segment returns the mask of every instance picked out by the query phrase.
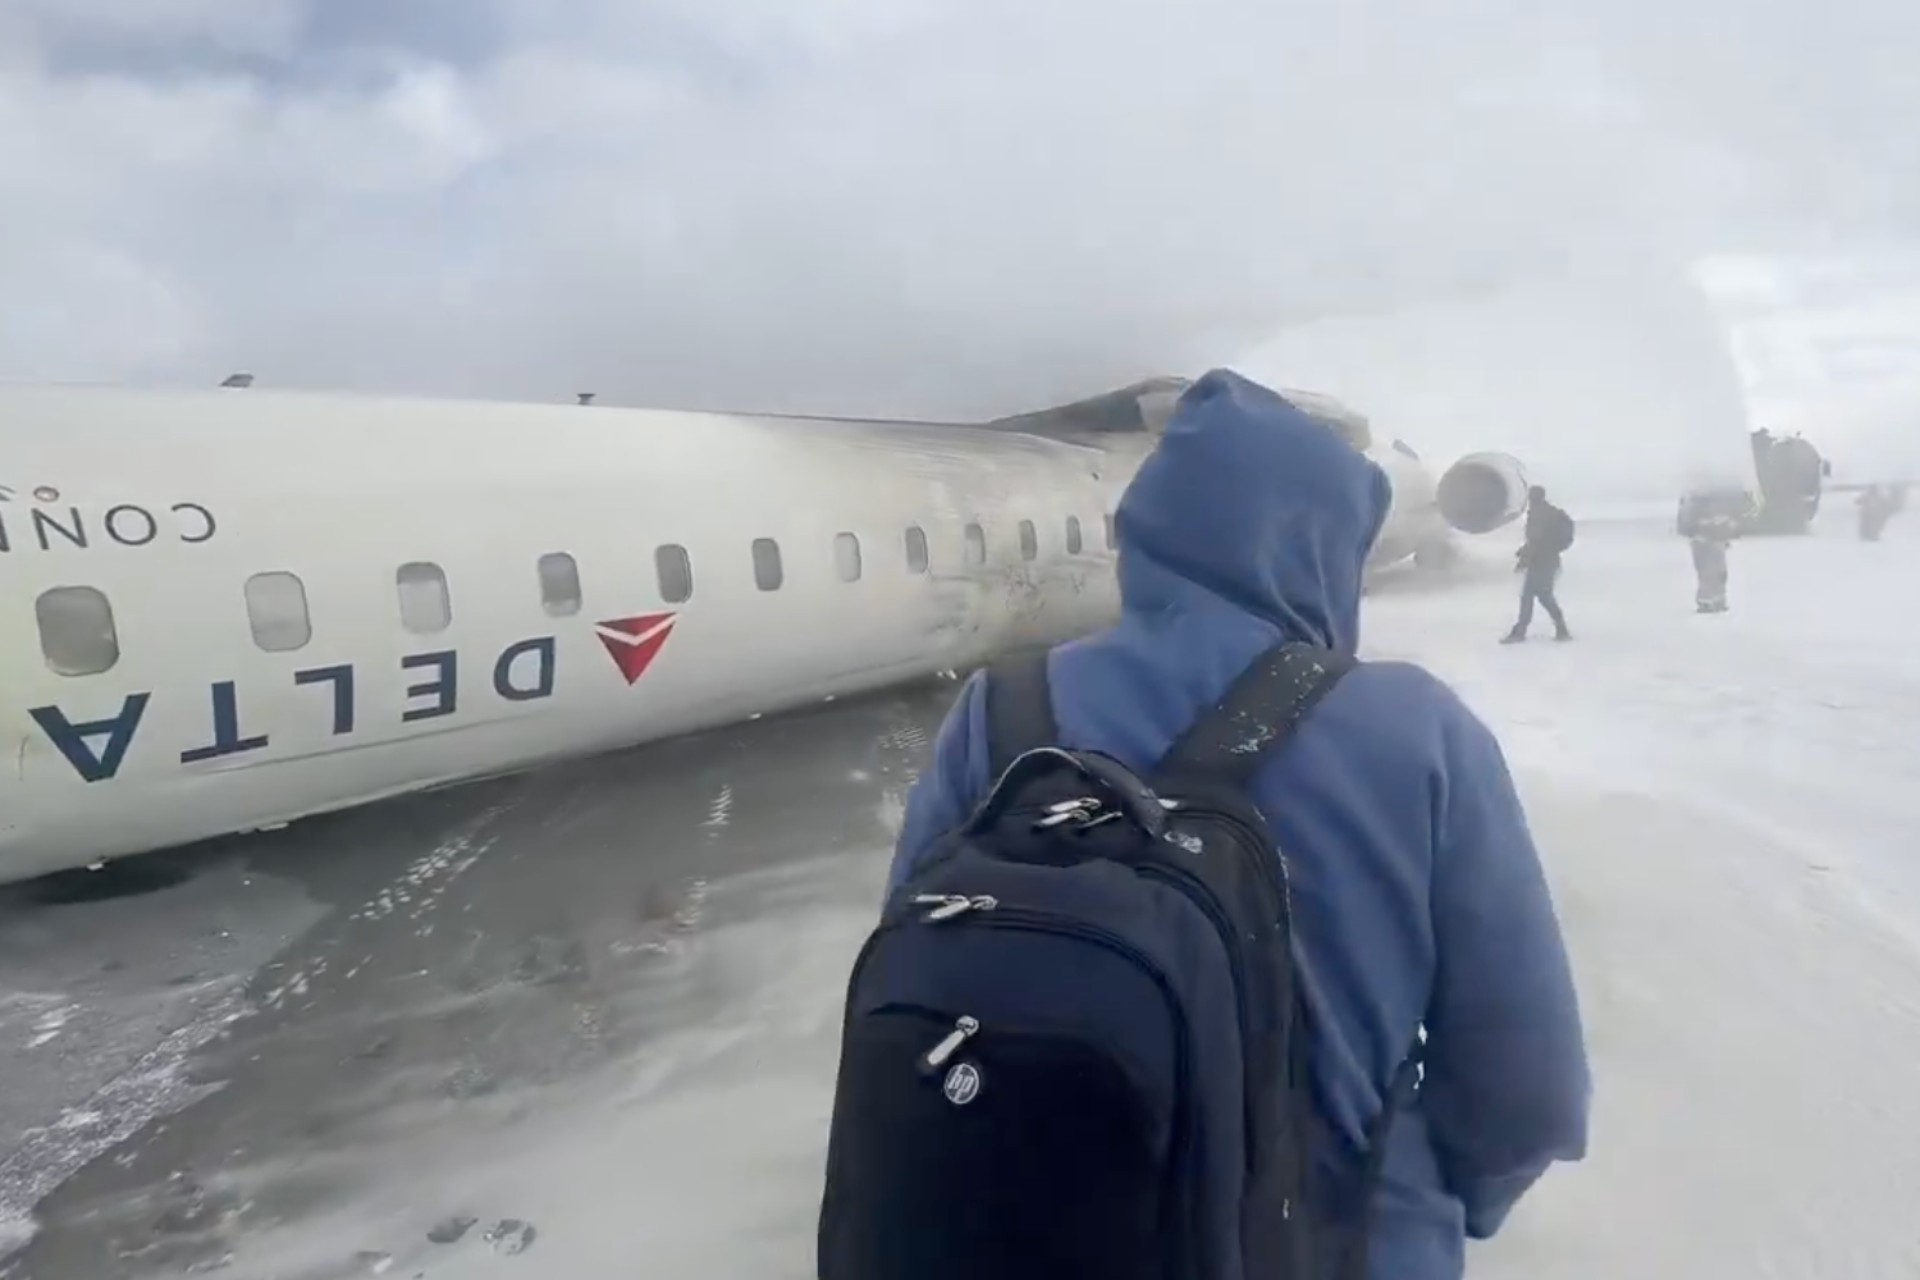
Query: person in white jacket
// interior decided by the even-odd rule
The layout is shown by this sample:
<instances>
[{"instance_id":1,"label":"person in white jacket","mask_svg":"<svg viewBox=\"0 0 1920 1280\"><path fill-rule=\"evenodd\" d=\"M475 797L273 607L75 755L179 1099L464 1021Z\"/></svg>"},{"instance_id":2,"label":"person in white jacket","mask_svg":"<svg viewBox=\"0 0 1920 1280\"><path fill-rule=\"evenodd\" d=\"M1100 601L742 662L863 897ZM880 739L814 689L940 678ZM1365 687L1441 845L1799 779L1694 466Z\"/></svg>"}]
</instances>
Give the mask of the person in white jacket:
<instances>
[{"instance_id":1,"label":"person in white jacket","mask_svg":"<svg viewBox=\"0 0 1920 1280\"><path fill-rule=\"evenodd\" d=\"M1727 503L1715 501L1714 495L1690 495L1682 504L1679 531L1689 539L1696 579L1696 611L1703 614L1727 612L1728 546L1740 534L1741 520Z\"/></svg>"}]
</instances>

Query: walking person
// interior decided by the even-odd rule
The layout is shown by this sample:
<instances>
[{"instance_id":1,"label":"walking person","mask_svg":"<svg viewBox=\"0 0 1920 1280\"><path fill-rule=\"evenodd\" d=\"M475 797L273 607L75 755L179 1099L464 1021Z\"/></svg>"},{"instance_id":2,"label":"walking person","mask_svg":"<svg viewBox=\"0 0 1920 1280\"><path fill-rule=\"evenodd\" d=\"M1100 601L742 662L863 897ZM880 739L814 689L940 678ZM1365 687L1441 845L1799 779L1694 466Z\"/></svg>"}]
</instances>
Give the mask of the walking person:
<instances>
[{"instance_id":1,"label":"walking person","mask_svg":"<svg viewBox=\"0 0 1920 1280\"><path fill-rule=\"evenodd\" d=\"M1536 601L1554 624L1556 641L1568 641L1572 636L1555 593L1555 584L1560 571L1563 556L1574 540L1574 522L1565 510L1549 502L1544 487L1534 485L1529 491L1524 543L1516 556L1516 571L1523 574L1519 615L1511 631L1502 639L1502 643L1517 643L1526 640Z\"/></svg>"},{"instance_id":2,"label":"walking person","mask_svg":"<svg viewBox=\"0 0 1920 1280\"><path fill-rule=\"evenodd\" d=\"M1868 486L1856 501L1860 510L1859 535L1863 541L1878 541L1890 519L1903 508L1905 496L1905 485L1876 485Z\"/></svg>"},{"instance_id":3,"label":"walking person","mask_svg":"<svg viewBox=\"0 0 1920 1280\"><path fill-rule=\"evenodd\" d=\"M1728 548L1735 534L1735 521L1725 514L1709 514L1697 520L1690 535L1690 544L1696 575L1696 608L1699 613L1722 613L1728 610L1727 586L1728 582Z\"/></svg>"},{"instance_id":4,"label":"walking person","mask_svg":"<svg viewBox=\"0 0 1920 1280\"><path fill-rule=\"evenodd\" d=\"M907 801L882 918L850 979L817 1248L820 1280L1462 1280L1467 1240L1490 1239L1550 1167L1585 1155L1591 1087L1576 991L1547 881L1501 747L1489 727L1439 678L1411 662L1358 660L1361 576L1392 499L1387 477L1340 436L1268 388L1216 370L1190 387L1118 506L1120 621L1110 629L969 679Z\"/></svg>"}]
</instances>

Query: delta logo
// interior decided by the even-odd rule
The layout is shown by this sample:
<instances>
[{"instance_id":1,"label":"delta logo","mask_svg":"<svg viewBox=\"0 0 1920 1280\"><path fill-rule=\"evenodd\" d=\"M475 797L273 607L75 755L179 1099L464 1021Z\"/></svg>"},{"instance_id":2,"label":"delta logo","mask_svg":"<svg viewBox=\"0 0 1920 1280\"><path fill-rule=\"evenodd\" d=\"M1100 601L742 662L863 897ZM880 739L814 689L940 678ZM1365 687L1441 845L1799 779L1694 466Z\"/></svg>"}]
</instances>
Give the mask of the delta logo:
<instances>
[{"instance_id":1,"label":"delta logo","mask_svg":"<svg viewBox=\"0 0 1920 1280\"><path fill-rule=\"evenodd\" d=\"M659 612L597 623L595 631L619 671L629 686L634 685L645 673L664 647L677 620L675 612Z\"/></svg>"}]
</instances>

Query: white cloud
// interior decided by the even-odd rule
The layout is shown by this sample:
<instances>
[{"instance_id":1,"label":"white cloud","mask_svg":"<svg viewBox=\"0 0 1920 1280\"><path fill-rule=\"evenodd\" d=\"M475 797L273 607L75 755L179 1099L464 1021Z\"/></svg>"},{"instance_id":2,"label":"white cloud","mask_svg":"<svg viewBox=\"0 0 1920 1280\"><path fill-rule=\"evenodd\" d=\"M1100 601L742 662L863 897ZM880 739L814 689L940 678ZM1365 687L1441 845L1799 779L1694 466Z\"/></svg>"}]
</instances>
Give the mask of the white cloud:
<instances>
[{"instance_id":1,"label":"white cloud","mask_svg":"<svg viewBox=\"0 0 1920 1280\"><path fill-rule=\"evenodd\" d=\"M1793 73L1819 104L1784 147L1749 130L1739 112L1779 81L1791 23L1767 10L1716 32L1656 8L1359 0L1055 0L667 0L485 0L393 6L362 0L0 0L0 199L7 211L0 271L0 374L210 382L243 367L267 381L549 397L595 388L605 400L946 412L991 411L1197 360L1281 319L1471 285L1594 253L1671 257L1820 204L1796 179L1816 172L1845 213L1888 206L1895 183L1816 148L1893 100L1845 69L1846 44L1819 40ZM1681 93L1674 49L1712 52Z\"/></svg>"},{"instance_id":2,"label":"white cloud","mask_svg":"<svg viewBox=\"0 0 1920 1280\"><path fill-rule=\"evenodd\" d=\"M164 376L192 357L203 339L203 322L186 291L151 266L77 236L42 235L27 253L0 243L0 280L36 302L31 308L0 306L0 347L10 365L49 380L83 380L97 376L103 359L132 374Z\"/></svg>"},{"instance_id":3,"label":"white cloud","mask_svg":"<svg viewBox=\"0 0 1920 1280\"><path fill-rule=\"evenodd\" d=\"M124 42L156 42L170 46L186 40L226 52L286 55L295 52L302 24L303 6L296 0L8 0L3 20L20 37L32 37L36 45L52 49L76 44L101 46Z\"/></svg>"}]
</instances>

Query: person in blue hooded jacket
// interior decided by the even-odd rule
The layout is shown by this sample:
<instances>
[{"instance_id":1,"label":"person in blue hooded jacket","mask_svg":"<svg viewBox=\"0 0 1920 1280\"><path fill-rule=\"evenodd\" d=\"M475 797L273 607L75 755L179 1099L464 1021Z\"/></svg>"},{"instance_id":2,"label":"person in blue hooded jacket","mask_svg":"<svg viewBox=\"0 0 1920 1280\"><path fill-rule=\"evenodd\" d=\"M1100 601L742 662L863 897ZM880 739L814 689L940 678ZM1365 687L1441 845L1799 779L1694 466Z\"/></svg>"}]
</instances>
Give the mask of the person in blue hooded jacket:
<instances>
[{"instance_id":1,"label":"person in blue hooded jacket","mask_svg":"<svg viewBox=\"0 0 1920 1280\"><path fill-rule=\"evenodd\" d=\"M1314 1092L1339 1148L1314 1152L1326 1173L1343 1179L1358 1172L1367 1128L1419 1027L1426 1028L1425 1074L1418 1101L1394 1123L1370 1243L1370 1273L1381 1280L1453 1280L1464 1272L1464 1238L1487 1239L1549 1165L1585 1155L1590 1084L1576 994L1549 890L1502 752L1490 730L1438 678L1407 662L1363 663L1332 690L1257 779L1254 796L1290 859L1299 966L1315 1028ZM1117 509L1121 619L1112 629L1054 649L1048 662L1055 710L1064 744L1105 751L1144 771L1254 657L1284 639L1355 652L1363 566L1390 504L1386 475L1327 428L1273 392L1226 370L1213 370L1186 390L1159 445L1134 478ZM933 762L909 796L890 879L897 887L939 835L962 822L989 787L981 677L970 679L938 735Z\"/></svg>"}]
</instances>

